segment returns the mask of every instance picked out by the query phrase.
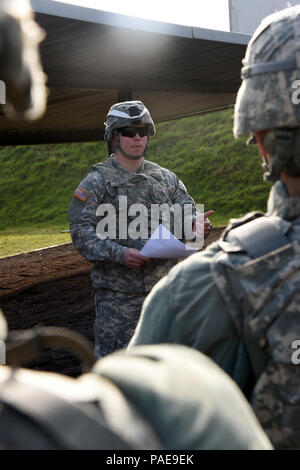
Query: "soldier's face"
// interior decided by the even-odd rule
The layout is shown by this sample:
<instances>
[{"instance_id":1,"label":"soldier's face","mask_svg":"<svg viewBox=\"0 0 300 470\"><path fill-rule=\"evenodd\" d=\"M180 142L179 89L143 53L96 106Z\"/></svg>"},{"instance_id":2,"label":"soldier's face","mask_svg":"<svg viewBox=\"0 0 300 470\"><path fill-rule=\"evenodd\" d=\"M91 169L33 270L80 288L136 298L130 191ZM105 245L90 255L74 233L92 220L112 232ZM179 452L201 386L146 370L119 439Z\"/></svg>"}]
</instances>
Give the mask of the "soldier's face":
<instances>
[{"instance_id":1,"label":"soldier's face","mask_svg":"<svg viewBox=\"0 0 300 470\"><path fill-rule=\"evenodd\" d=\"M120 145L123 151L128 154L137 159L138 158L142 157L143 154L147 145L148 137L147 135L141 137L137 131L133 137L128 137L123 135L119 131L119 137ZM131 128L142 128L146 127L142 124L128 127Z\"/></svg>"}]
</instances>

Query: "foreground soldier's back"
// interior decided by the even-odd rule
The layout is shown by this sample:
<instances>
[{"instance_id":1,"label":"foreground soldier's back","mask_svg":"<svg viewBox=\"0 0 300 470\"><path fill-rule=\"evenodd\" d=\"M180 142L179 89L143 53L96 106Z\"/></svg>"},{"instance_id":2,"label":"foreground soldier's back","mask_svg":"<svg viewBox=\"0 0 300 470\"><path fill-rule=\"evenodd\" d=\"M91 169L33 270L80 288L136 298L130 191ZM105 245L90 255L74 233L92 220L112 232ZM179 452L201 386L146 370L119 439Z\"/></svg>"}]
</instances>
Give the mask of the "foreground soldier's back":
<instances>
[{"instance_id":1,"label":"foreground soldier's back","mask_svg":"<svg viewBox=\"0 0 300 470\"><path fill-rule=\"evenodd\" d=\"M298 49L300 30L300 5L265 18L249 43L242 71L243 82L238 94L235 110L235 133L236 137L253 131L265 164L265 179L274 183L270 193L267 215L252 213L235 222L225 230L221 240L177 266L157 284L145 301L140 321L129 347L144 344L168 342L191 346L207 354L232 376L249 398L256 413L276 448L300 448L300 367L292 361L294 346L300 338L300 268L300 108L297 89L299 73Z\"/></svg>"},{"instance_id":2,"label":"foreground soldier's back","mask_svg":"<svg viewBox=\"0 0 300 470\"><path fill-rule=\"evenodd\" d=\"M137 347L128 354L124 351L117 352L96 362L91 372L74 379L58 374L0 366L0 449L114 449L118 450L201 449L272 449L270 443L245 399L233 381L209 359L200 353L182 346L165 346ZM4 337L4 330L0 313L0 339Z\"/></svg>"}]
</instances>

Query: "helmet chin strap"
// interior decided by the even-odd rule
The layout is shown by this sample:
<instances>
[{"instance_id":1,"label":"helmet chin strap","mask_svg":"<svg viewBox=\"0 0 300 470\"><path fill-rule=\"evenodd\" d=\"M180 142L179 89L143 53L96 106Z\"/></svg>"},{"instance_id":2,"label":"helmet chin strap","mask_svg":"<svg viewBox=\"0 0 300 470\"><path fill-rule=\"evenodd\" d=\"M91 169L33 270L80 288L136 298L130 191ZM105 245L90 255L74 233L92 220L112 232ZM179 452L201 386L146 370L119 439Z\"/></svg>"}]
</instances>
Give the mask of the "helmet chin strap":
<instances>
[{"instance_id":1,"label":"helmet chin strap","mask_svg":"<svg viewBox=\"0 0 300 470\"><path fill-rule=\"evenodd\" d=\"M120 142L119 136L117 134L115 137L115 145L116 149L120 151L122 154L124 156L129 159L133 160L137 160L145 156L146 152L148 148L148 141L147 139L147 144L142 154L140 155L132 155L125 152L122 148Z\"/></svg>"}]
</instances>

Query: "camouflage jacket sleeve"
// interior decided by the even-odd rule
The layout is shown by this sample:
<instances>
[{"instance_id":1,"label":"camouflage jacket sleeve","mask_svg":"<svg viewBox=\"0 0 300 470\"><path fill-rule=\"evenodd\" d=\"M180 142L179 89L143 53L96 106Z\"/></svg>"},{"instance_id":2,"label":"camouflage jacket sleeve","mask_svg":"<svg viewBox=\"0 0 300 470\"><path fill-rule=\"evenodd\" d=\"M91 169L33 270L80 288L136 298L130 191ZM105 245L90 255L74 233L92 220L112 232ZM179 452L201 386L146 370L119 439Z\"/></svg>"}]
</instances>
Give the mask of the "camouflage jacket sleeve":
<instances>
[{"instance_id":1,"label":"camouflage jacket sleeve","mask_svg":"<svg viewBox=\"0 0 300 470\"><path fill-rule=\"evenodd\" d=\"M186 224L190 223L192 225L197 216L201 213L197 208L195 203L192 197L188 193L186 188L183 182L174 173L169 170L162 168L162 172L164 177L165 182L172 191L171 197L173 205L178 204L183 208L186 204L186 210L183 211L183 224L186 223Z\"/></svg>"},{"instance_id":2,"label":"camouflage jacket sleeve","mask_svg":"<svg viewBox=\"0 0 300 470\"><path fill-rule=\"evenodd\" d=\"M173 204L177 203L181 205L186 204L191 204L196 210L195 203L192 197L188 193L184 183L180 180L176 174L169 170L164 168L161 168L164 179L165 182L172 192L171 197Z\"/></svg>"},{"instance_id":3,"label":"camouflage jacket sleeve","mask_svg":"<svg viewBox=\"0 0 300 470\"><path fill-rule=\"evenodd\" d=\"M90 172L84 179L77 188L71 202L68 213L68 219L70 223L70 230L73 243L76 248L87 260L92 262L105 260L109 260L113 262L123 264L123 255L126 248L110 239L102 240L96 235L96 228L100 218L96 216L97 209L102 200L104 193L104 186L101 175L97 172Z\"/></svg>"}]
</instances>

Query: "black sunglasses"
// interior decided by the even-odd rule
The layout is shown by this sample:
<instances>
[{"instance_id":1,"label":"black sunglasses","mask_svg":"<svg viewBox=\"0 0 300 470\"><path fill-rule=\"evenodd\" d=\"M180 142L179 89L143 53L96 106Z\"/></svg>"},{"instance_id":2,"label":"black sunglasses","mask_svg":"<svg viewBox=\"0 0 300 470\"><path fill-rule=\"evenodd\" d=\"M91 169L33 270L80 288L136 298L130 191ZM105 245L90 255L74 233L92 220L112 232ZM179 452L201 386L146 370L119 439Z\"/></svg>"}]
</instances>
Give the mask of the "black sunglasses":
<instances>
[{"instance_id":1,"label":"black sunglasses","mask_svg":"<svg viewBox=\"0 0 300 470\"><path fill-rule=\"evenodd\" d=\"M142 137L147 136L149 132L148 131L147 127L124 127L126 128L122 128L118 129L118 130L124 138L125 137L133 138L138 133L140 137Z\"/></svg>"}]
</instances>

